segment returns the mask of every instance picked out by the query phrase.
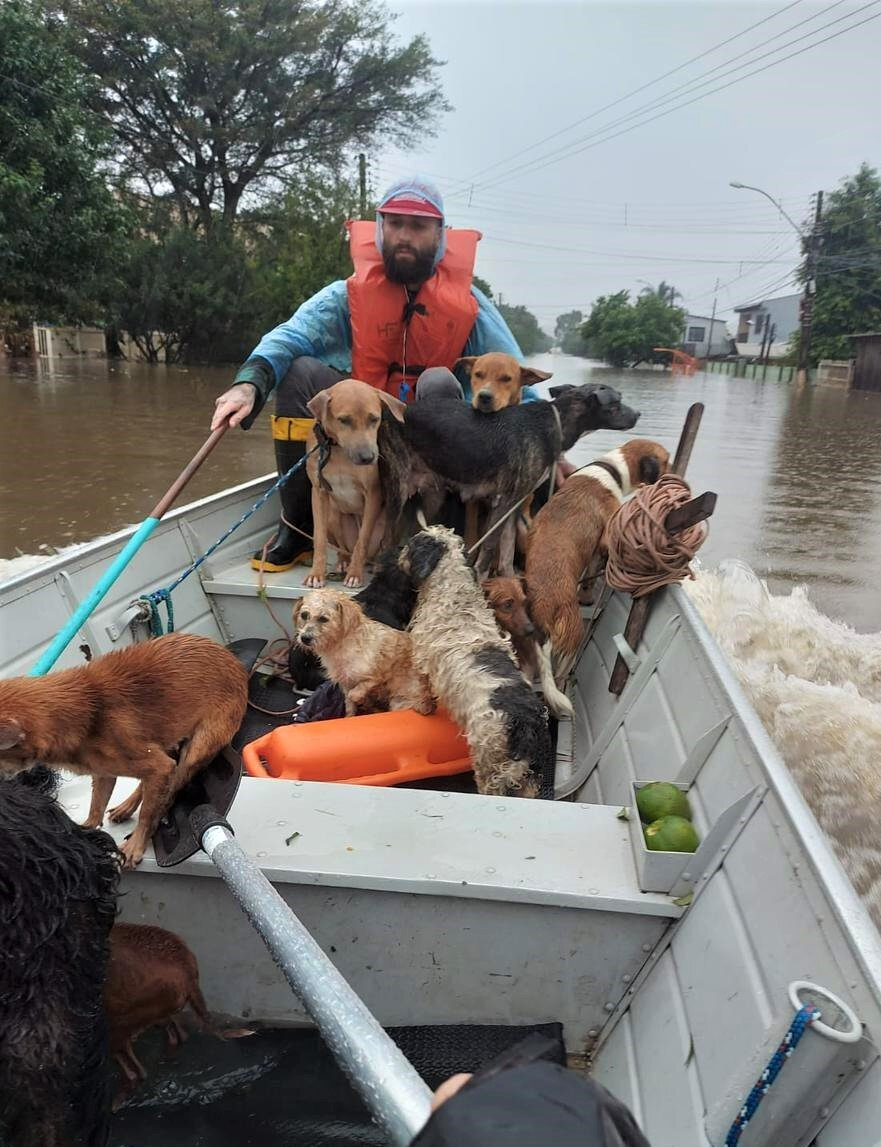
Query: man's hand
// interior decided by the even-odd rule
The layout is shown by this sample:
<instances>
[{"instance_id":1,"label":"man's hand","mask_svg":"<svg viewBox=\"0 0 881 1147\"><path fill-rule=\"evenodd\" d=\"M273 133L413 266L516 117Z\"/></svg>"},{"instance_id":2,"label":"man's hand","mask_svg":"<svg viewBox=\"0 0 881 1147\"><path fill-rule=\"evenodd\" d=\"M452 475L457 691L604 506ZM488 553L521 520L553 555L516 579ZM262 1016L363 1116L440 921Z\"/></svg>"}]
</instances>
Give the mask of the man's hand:
<instances>
[{"instance_id":1,"label":"man's hand","mask_svg":"<svg viewBox=\"0 0 881 1147\"><path fill-rule=\"evenodd\" d=\"M257 394L256 388L251 383L240 383L234 385L215 400L215 409L210 428L212 432L226 423L231 428L238 426L250 413L253 409Z\"/></svg>"},{"instance_id":2,"label":"man's hand","mask_svg":"<svg viewBox=\"0 0 881 1147\"><path fill-rule=\"evenodd\" d=\"M449 1099L457 1093L471 1077L471 1073L460 1073L451 1077L440 1085L433 1095L431 1103L431 1112L437 1110L445 1101Z\"/></svg>"}]
</instances>

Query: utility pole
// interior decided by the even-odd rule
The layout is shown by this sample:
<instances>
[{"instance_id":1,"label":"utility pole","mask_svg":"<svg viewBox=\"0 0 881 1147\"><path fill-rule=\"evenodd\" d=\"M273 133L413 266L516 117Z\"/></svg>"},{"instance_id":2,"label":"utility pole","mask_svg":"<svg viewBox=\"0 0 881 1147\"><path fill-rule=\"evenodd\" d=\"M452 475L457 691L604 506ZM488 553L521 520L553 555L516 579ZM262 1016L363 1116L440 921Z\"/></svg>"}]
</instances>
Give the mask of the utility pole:
<instances>
[{"instance_id":1,"label":"utility pole","mask_svg":"<svg viewBox=\"0 0 881 1147\"><path fill-rule=\"evenodd\" d=\"M714 287L714 296L711 315L707 347L707 359L712 355L712 348L714 329L715 316L717 307L717 294L719 286L719 280L717 276Z\"/></svg>"},{"instance_id":2,"label":"utility pole","mask_svg":"<svg viewBox=\"0 0 881 1147\"><path fill-rule=\"evenodd\" d=\"M358 155L359 177L359 213L362 220L366 218L367 212L367 191L366 168L366 156L363 152Z\"/></svg>"},{"instance_id":3,"label":"utility pole","mask_svg":"<svg viewBox=\"0 0 881 1147\"><path fill-rule=\"evenodd\" d=\"M800 306L800 333L796 377L796 382L803 383L808 381L809 371L809 359L812 329L812 317L814 298L816 290L817 259L820 245L823 196L823 191L818 191L816 195L816 203L814 221L807 244L805 269L806 269L804 294Z\"/></svg>"}]
</instances>

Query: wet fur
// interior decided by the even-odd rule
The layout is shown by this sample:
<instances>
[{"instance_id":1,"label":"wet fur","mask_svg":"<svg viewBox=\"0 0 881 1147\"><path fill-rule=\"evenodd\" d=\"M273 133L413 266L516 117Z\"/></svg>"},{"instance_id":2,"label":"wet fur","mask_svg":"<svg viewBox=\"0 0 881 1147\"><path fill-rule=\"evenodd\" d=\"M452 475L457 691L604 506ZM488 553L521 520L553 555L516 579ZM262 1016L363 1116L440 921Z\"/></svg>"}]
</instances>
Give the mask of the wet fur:
<instances>
[{"instance_id":1,"label":"wet fur","mask_svg":"<svg viewBox=\"0 0 881 1147\"><path fill-rule=\"evenodd\" d=\"M369 618L359 604L341 590L322 589L296 601L293 618L300 644L317 654L329 679L340 687L345 697L347 715L411 708L422 713L432 713L435 705L426 677L414 667L410 635Z\"/></svg>"},{"instance_id":2,"label":"wet fur","mask_svg":"<svg viewBox=\"0 0 881 1147\"><path fill-rule=\"evenodd\" d=\"M629 429L640 415L622 404L620 393L610 387L591 385L555 388L553 400L510 406L493 413L481 413L457 399L425 399L407 408L402 434L410 453L406 464L397 477L407 488L402 498L418 493L434 494L445 488L456 490L464 501L474 498L490 498L498 516L532 491L556 459L586 433L599 428ZM512 514L502 527L481 546L477 567L483 576L489 573L497 554L497 573L512 576L517 515Z\"/></svg>"},{"instance_id":3,"label":"wet fur","mask_svg":"<svg viewBox=\"0 0 881 1147\"><path fill-rule=\"evenodd\" d=\"M0 1136L9 1147L105 1147L109 1137L110 1091L106 1062L108 1045L102 998L108 955L108 938L115 913L120 857L109 834L75 825L53 799L53 773L36 771L0 781L0 998L2 1009L0 1037Z\"/></svg>"},{"instance_id":4,"label":"wet fur","mask_svg":"<svg viewBox=\"0 0 881 1147\"><path fill-rule=\"evenodd\" d=\"M410 629L415 665L427 675L432 692L459 725L469 743L478 791L483 794L534 797L550 771L552 749L544 706L524 680L513 657L510 640L500 634L494 616L464 555L462 541L454 532L436 525L419 533L402 548L400 563L419 589Z\"/></svg>"},{"instance_id":5,"label":"wet fur","mask_svg":"<svg viewBox=\"0 0 881 1147\"><path fill-rule=\"evenodd\" d=\"M483 581L482 588L500 629L510 636L517 661L526 681L531 684L540 676L543 694L552 712L559 718L573 718L574 710L566 695L556 686L550 664L550 659L544 647L545 635L535 626L529 612L529 604L522 579L517 577L496 577Z\"/></svg>"},{"instance_id":6,"label":"wet fur","mask_svg":"<svg viewBox=\"0 0 881 1147\"><path fill-rule=\"evenodd\" d=\"M118 776L137 777L141 782L133 794L109 813L111 821L123 821L142 808L136 827L121 849L128 868L138 864L159 821L173 800L175 793L231 740L241 724L247 704L247 672L227 649L204 636L174 633L100 657L86 665L42 676L0 680L0 773L14 773L38 761L92 777L92 801L85 827L100 827ZM171 755L181 746L177 762Z\"/></svg>"},{"instance_id":7,"label":"wet fur","mask_svg":"<svg viewBox=\"0 0 881 1147\"><path fill-rule=\"evenodd\" d=\"M633 439L599 459L619 472L618 484L605 470L587 468L580 473L572 475L536 515L528 537L525 576L530 613L535 623L547 636L549 644L541 655L551 656L555 681L562 686L572 670L584 631L579 599L579 586L584 575L597 558L606 561L605 533L609 521L625 497L641 484L655 481L669 469L669 454L662 445L645 439Z\"/></svg>"},{"instance_id":8,"label":"wet fur","mask_svg":"<svg viewBox=\"0 0 881 1147\"><path fill-rule=\"evenodd\" d=\"M126 1083L116 1100L115 1107L148 1075L134 1052L133 1040L153 1026L165 1026L170 1046L178 1046L187 1036L175 1017L189 1004L203 1028L222 1038L233 1038L251 1033L241 1030L222 1032L213 1024L200 988L198 964L193 953L177 935L159 927L117 922L110 933L110 955L104 997L108 1025L110 1049L120 1066Z\"/></svg>"}]
</instances>

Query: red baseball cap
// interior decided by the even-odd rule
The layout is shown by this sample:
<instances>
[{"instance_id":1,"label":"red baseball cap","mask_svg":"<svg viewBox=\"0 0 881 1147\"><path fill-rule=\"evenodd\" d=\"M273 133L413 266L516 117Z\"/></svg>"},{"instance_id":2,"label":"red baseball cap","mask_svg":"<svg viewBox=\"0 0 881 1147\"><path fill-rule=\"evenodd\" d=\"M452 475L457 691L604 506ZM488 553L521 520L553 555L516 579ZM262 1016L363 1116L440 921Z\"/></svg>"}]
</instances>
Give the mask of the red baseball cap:
<instances>
[{"instance_id":1,"label":"red baseball cap","mask_svg":"<svg viewBox=\"0 0 881 1147\"><path fill-rule=\"evenodd\" d=\"M427 181L418 179L409 179L396 184L387 190L378 207L380 213L420 216L443 220L443 201L437 189Z\"/></svg>"}]
</instances>

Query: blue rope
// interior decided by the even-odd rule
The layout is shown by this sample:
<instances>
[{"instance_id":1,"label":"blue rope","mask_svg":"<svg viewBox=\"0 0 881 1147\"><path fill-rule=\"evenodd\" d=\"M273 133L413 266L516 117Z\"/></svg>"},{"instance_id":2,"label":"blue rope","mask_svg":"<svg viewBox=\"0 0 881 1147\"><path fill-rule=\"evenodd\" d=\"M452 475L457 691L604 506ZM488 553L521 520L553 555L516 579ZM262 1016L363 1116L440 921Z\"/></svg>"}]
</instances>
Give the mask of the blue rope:
<instances>
[{"instance_id":1,"label":"blue rope","mask_svg":"<svg viewBox=\"0 0 881 1147\"><path fill-rule=\"evenodd\" d=\"M753 1115L779 1074L786 1061L793 1053L808 1026L821 1017L821 1012L812 1005L805 1005L798 1011L782 1041L752 1089L738 1115L734 1121L725 1139L725 1147L735 1147Z\"/></svg>"},{"instance_id":2,"label":"blue rope","mask_svg":"<svg viewBox=\"0 0 881 1147\"><path fill-rule=\"evenodd\" d=\"M308 459L318 448L317 445L282 475L278 479L252 506L203 553L198 557L166 588L160 589L145 595L138 601L148 607L151 636L155 637L163 635L162 619L159 610L160 605L164 603L167 615L167 632L172 632L174 628L174 615L171 594L180 584L196 570L246 521L295 473L304 466Z\"/></svg>"}]
</instances>

